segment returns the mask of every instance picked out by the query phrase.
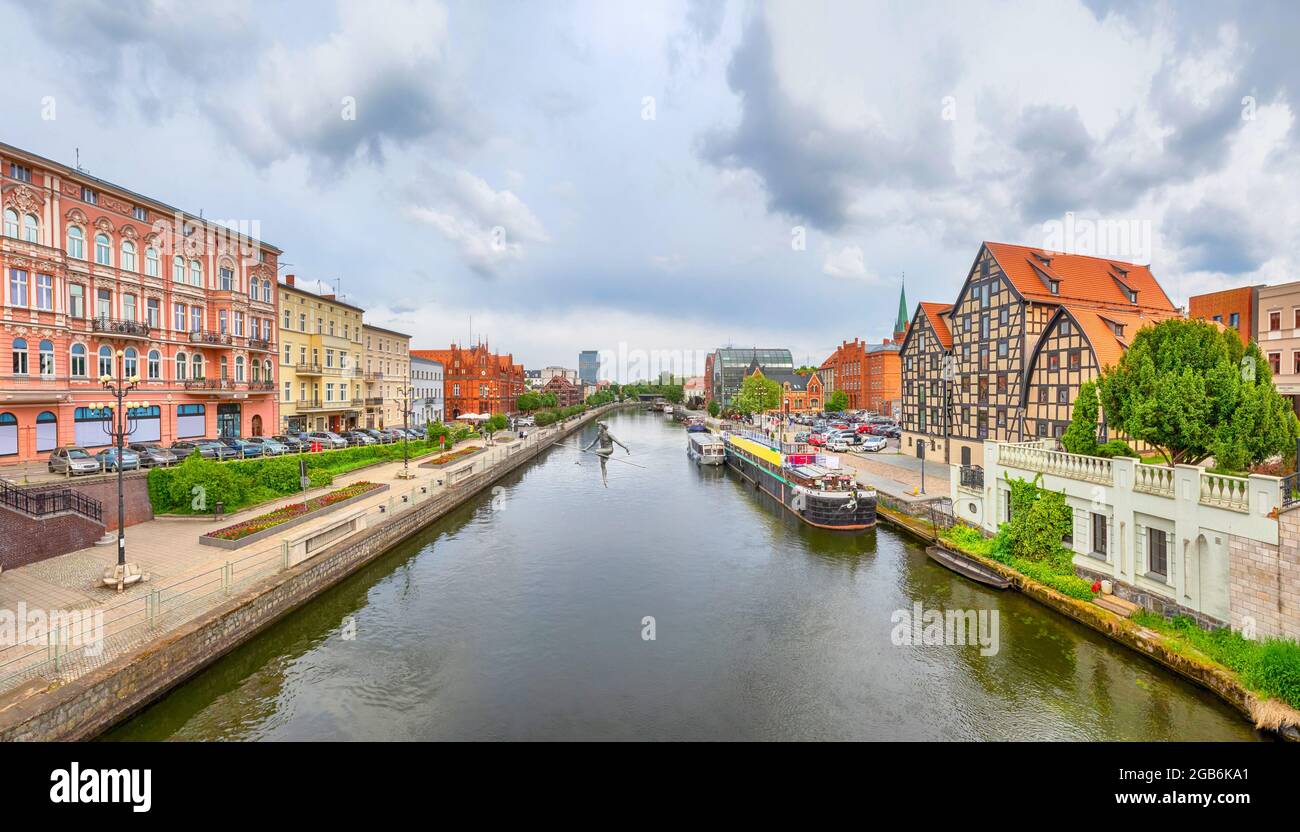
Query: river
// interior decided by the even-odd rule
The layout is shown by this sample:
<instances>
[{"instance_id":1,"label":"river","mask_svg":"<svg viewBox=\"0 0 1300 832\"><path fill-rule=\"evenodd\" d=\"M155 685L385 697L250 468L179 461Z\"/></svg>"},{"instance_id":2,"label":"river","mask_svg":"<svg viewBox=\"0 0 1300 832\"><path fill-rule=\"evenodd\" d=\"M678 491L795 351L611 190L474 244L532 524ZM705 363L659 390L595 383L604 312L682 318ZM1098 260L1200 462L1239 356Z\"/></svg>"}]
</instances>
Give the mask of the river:
<instances>
[{"instance_id":1,"label":"river","mask_svg":"<svg viewBox=\"0 0 1300 832\"><path fill-rule=\"evenodd\" d=\"M634 453L610 464L608 489L602 487L595 458L558 447L217 662L107 735L106 739L252 740L625 739L1127 740L1252 740L1260 737L1217 697L1016 593L984 589L930 562L917 542L885 526L856 535L813 530L729 471L698 468L686 457L684 431L658 414L635 411L610 416L610 428ZM978 646L895 646L893 615L917 602L925 609L997 610L999 649L992 656Z\"/></svg>"}]
</instances>

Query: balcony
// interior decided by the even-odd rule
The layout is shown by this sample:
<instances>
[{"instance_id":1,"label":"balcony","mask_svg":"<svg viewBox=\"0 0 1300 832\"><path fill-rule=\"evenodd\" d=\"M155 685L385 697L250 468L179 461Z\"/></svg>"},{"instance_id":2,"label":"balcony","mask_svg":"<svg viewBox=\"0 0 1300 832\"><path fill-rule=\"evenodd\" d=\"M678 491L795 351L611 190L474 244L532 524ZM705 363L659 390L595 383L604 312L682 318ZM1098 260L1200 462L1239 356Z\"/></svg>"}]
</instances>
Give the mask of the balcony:
<instances>
[{"instance_id":1,"label":"balcony","mask_svg":"<svg viewBox=\"0 0 1300 832\"><path fill-rule=\"evenodd\" d=\"M980 466L969 466L965 465L960 468L959 483L960 487L982 493L984 486L984 469Z\"/></svg>"},{"instance_id":2,"label":"balcony","mask_svg":"<svg viewBox=\"0 0 1300 832\"><path fill-rule=\"evenodd\" d=\"M272 345L271 340L251 337L247 339L247 345L249 349L261 351L272 351Z\"/></svg>"},{"instance_id":3,"label":"balcony","mask_svg":"<svg viewBox=\"0 0 1300 832\"><path fill-rule=\"evenodd\" d=\"M263 381L258 380L249 382L247 386L250 392L272 392L276 390L276 385L273 380Z\"/></svg>"},{"instance_id":4,"label":"balcony","mask_svg":"<svg viewBox=\"0 0 1300 832\"><path fill-rule=\"evenodd\" d=\"M228 379L217 379L197 378L195 379L188 379L183 382L184 389L189 390L203 391L208 390L212 391L229 390L235 390L235 383Z\"/></svg>"},{"instance_id":5,"label":"balcony","mask_svg":"<svg viewBox=\"0 0 1300 832\"><path fill-rule=\"evenodd\" d=\"M318 376L323 374L321 365L313 363L300 363L296 365L296 372L300 375L313 375Z\"/></svg>"},{"instance_id":6,"label":"balcony","mask_svg":"<svg viewBox=\"0 0 1300 832\"><path fill-rule=\"evenodd\" d=\"M363 373L365 382L381 382L384 378L384 374L381 372L367 372Z\"/></svg>"},{"instance_id":7,"label":"balcony","mask_svg":"<svg viewBox=\"0 0 1300 832\"><path fill-rule=\"evenodd\" d=\"M369 397L365 399L365 404L369 406L375 406L383 404L383 397Z\"/></svg>"},{"instance_id":8,"label":"balcony","mask_svg":"<svg viewBox=\"0 0 1300 832\"><path fill-rule=\"evenodd\" d=\"M232 337L227 333L223 333L211 331L198 330L189 332L189 339L191 343L195 343L216 346L232 346Z\"/></svg>"},{"instance_id":9,"label":"balcony","mask_svg":"<svg viewBox=\"0 0 1300 832\"><path fill-rule=\"evenodd\" d=\"M139 321L115 319L104 317L97 317L92 319L92 331L107 334L115 337L128 338L148 339L152 330L150 325Z\"/></svg>"}]
</instances>

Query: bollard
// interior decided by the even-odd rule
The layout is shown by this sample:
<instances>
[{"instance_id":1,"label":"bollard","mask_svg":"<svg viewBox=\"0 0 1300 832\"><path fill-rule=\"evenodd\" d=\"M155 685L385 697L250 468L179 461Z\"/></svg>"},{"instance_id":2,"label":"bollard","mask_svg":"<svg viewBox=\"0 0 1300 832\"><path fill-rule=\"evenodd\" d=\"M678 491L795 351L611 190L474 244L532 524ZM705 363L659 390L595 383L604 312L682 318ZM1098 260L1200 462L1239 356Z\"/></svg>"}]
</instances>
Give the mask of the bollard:
<instances>
[{"instance_id":1,"label":"bollard","mask_svg":"<svg viewBox=\"0 0 1300 832\"><path fill-rule=\"evenodd\" d=\"M283 570L289 568L289 543L286 539L281 542L281 569Z\"/></svg>"}]
</instances>

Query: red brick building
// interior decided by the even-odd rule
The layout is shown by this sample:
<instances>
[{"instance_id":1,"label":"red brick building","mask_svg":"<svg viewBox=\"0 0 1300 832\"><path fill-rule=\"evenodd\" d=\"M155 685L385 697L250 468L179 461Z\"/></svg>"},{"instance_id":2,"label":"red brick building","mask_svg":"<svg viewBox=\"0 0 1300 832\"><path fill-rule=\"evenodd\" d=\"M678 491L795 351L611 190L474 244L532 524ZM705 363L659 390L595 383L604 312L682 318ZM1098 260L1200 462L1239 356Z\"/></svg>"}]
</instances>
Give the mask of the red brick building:
<instances>
[{"instance_id":1,"label":"red brick building","mask_svg":"<svg viewBox=\"0 0 1300 832\"><path fill-rule=\"evenodd\" d=\"M455 419L466 413L507 414L517 410L517 400L525 388L523 364L514 363L512 354L499 355L491 352L485 343L466 348L453 344L449 349L411 350L410 356L442 362L444 367L445 411L446 419Z\"/></svg>"},{"instance_id":2,"label":"red brick building","mask_svg":"<svg viewBox=\"0 0 1300 832\"><path fill-rule=\"evenodd\" d=\"M565 407L579 404L583 401L582 388L576 385L563 375L554 375L542 388L542 392L555 393L558 407Z\"/></svg>"},{"instance_id":3,"label":"red brick building","mask_svg":"<svg viewBox=\"0 0 1300 832\"><path fill-rule=\"evenodd\" d=\"M1248 286L1200 295L1190 296L1188 318L1217 322L1236 330L1244 346L1249 344L1257 329L1257 312L1259 305L1259 286Z\"/></svg>"},{"instance_id":4,"label":"red brick building","mask_svg":"<svg viewBox=\"0 0 1300 832\"><path fill-rule=\"evenodd\" d=\"M91 408L109 398L98 378L104 374L140 377L128 401L141 404L130 412L137 424L131 440L169 443L183 438L269 434L278 429L277 365L278 293L275 287L279 250L247 233L238 232L17 148L0 143L0 342L10 355L0 366L0 464L43 460L59 445L108 446L108 410Z\"/></svg>"},{"instance_id":5,"label":"red brick building","mask_svg":"<svg viewBox=\"0 0 1300 832\"><path fill-rule=\"evenodd\" d=\"M902 392L900 345L892 339L885 339L879 344L871 344L856 338L851 342L846 341L822 363L822 367L833 369L834 390L844 392L848 398L848 409L867 410L895 417Z\"/></svg>"}]
</instances>

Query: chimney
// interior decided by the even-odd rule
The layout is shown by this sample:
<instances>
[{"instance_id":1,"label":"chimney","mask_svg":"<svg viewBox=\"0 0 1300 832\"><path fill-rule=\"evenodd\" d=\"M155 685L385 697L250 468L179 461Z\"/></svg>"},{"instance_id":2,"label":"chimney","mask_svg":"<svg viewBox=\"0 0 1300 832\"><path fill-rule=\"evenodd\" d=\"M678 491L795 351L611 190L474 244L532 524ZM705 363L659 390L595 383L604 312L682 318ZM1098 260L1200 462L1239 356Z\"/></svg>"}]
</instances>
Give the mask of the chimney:
<instances>
[{"instance_id":1,"label":"chimney","mask_svg":"<svg viewBox=\"0 0 1300 832\"><path fill-rule=\"evenodd\" d=\"M287 285L291 287L295 286L295 274L286 274L285 279Z\"/></svg>"}]
</instances>

